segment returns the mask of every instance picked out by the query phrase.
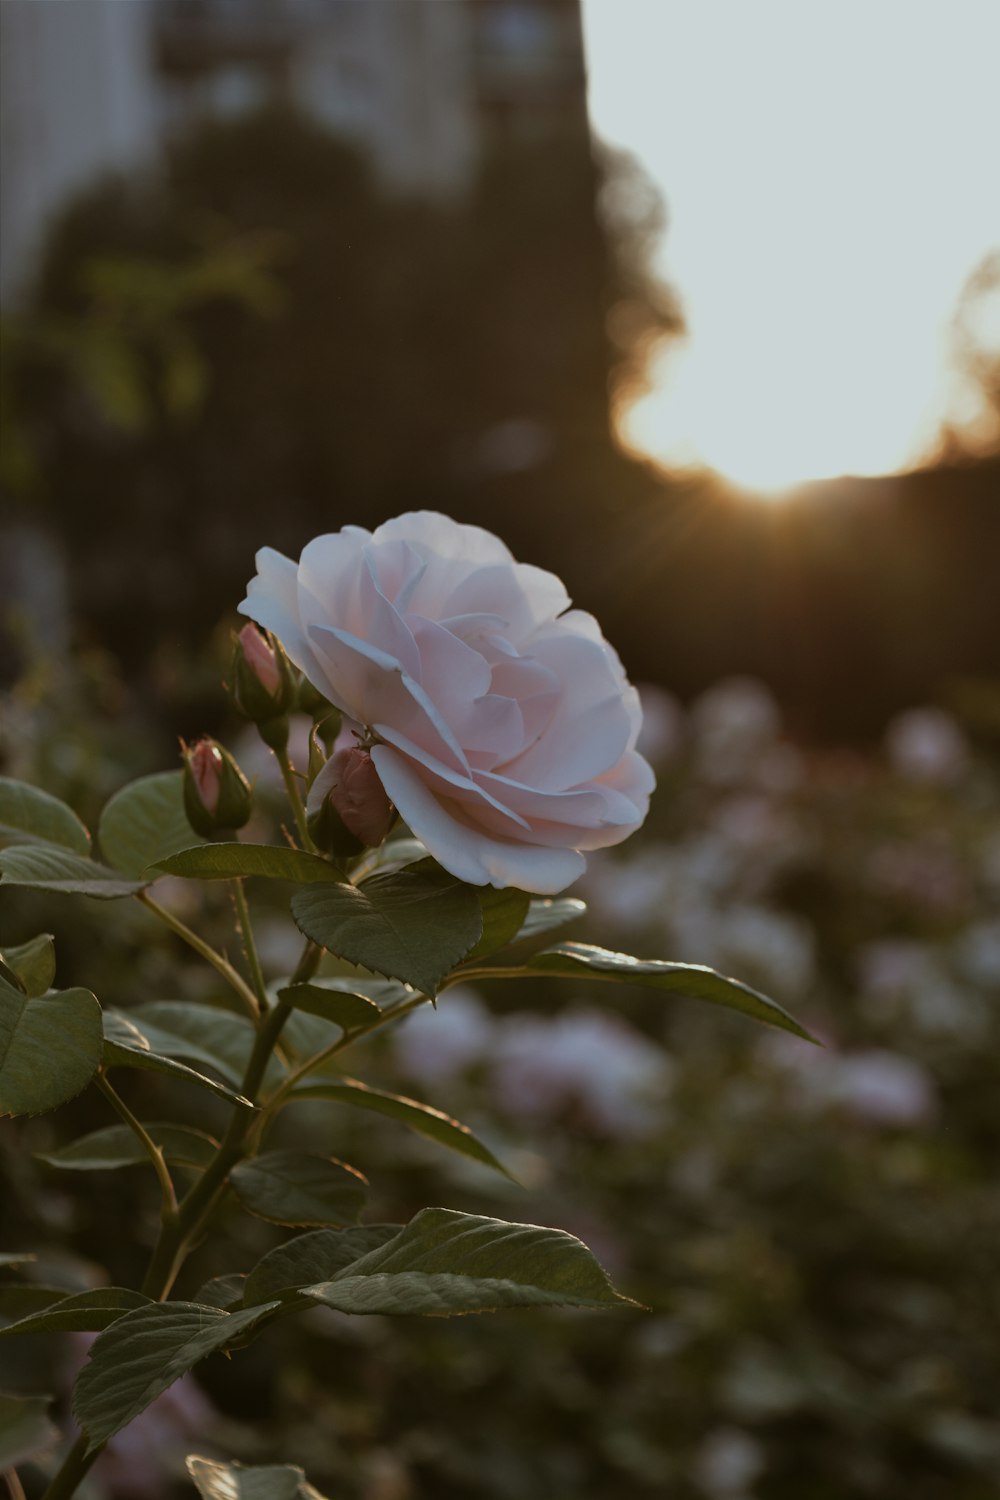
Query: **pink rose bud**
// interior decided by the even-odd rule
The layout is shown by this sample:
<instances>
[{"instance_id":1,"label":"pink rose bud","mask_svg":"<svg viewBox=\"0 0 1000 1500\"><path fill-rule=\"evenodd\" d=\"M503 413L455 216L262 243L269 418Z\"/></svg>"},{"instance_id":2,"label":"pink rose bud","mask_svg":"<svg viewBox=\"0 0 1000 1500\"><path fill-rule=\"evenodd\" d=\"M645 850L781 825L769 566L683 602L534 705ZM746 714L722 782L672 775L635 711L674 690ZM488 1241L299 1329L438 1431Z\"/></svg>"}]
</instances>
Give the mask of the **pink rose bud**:
<instances>
[{"instance_id":1,"label":"pink rose bud","mask_svg":"<svg viewBox=\"0 0 1000 1500\"><path fill-rule=\"evenodd\" d=\"M272 644L253 624L247 624L235 638L230 691L236 707L247 718L256 724L265 742L275 748L283 749L288 737L287 714L295 695L295 682L284 653L278 643Z\"/></svg>"},{"instance_id":2,"label":"pink rose bud","mask_svg":"<svg viewBox=\"0 0 1000 1500\"><path fill-rule=\"evenodd\" d=\"M282 677L275 651L267 642L256 627L252 624L247 624L239 632L238 639L245 661L271 698L275 698L281 689Z\"/></svg>"},{"instance_id":3,"label":"pink rose bud","mask_svg":"<svg viewBox=\"0 0 1000 1500\"><path fill-rule=\"evenodd\" d=\"M372 761L370 752L359 747L351 747L338 752L331 758L337 782L331 790L330 797L348 829L367 846L375 846L383 842L393 822L394 811Z\"/></svg>"},{"instance_id":4,"label":"pink rose bud","mask_svg":"<svg viewBox=\"0 0 1000 1500\"><path fill-rule=\"evenodd\" d=\"M383 842L395 820L395 811L384 789L368 750L356 746L340 750L331 756L315 780L309 794L308 810L310 831L319 846L344 856L358 852L363 847L375 847Z\"/></svg>"},{"instance_id":5,"label":"pink rose bud","mask_svg":"<svg viewBox=\"0 0 1000 1500\"><path fill-rule=\"evenodd\" d=\"M202 739L191 746L187 761L200 804L207 813L214 815L218 806L224 763L220 747L208 739Z\"/></svg>"},{"instance_id":6,"label":"pink rose bud","mask_svg":"<svg viewBox=\"0 0 1000 1500\"><path fill-rule=\"evenodd\" d=\"M248 821L252 806L252 790L232 756L211 738L203 738L190 747L182 742L182 755L184 762L183 797L188 820L196 832L206 837L220 830L233 830L241 827Z\"/></svg>"}]
</instances>

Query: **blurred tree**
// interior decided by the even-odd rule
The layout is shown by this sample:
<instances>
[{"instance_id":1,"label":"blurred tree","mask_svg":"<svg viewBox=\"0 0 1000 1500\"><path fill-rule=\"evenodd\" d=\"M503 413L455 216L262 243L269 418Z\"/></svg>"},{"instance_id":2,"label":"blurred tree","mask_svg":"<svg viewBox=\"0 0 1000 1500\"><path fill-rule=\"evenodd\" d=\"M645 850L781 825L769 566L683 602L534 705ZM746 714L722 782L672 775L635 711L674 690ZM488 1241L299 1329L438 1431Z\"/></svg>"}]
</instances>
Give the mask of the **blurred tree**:
<instances>
[{"instance_id":1,"label":"blurred tree","mask_svg":"<svg viewBox=\"0 0 1000 1500\"><path fill-rule=\"evenodd\" d=\"M107 183L70 207L55 230L32 299L9 335L3 392L8 490L28 491L70 559L73 616L134 675L145 675L160 642L196 657L220 615L239 601L256 548L267 543L294 555L311 536L352 522L371 525L408 507L431 506L498 531L516 554L561 573L577 603L596 612L635 676L662 682L686 697L726 673L751 672L770 682L803 734L870 735L899 707L945 693L952 678L1000 675L994 572L1000 537L998 461L947 449L938 468L907 476L816 485L783 507L752 506L711 476L667 476L623 454L612 439L608 410L641 385L651 344L680 330L676 304L648 270L663 210L632 160L592 150L584 130L534 140L498 137L466 197L445 202L385 196L360 155L288 109L205 126L176 144L155 178ZM996 369L974 366L984 390Z\"/></svg>"},{"instance_id":2,"label":"blurred tree","mask_svg":"<svg viewBox=\"0 0 1000 1500\"><path fill-rule=\"evenodd\" d=\"M955 363L971 387L968 413L945 429L941 447L943 457L952 461L986 456L1000 452L1000 252L998 248L984 257L965 284L953 322L952 338Z\"/></svg>"},{"instance_id":3,"label":"blurred tree","mask_svg":"<svg viewBox=\"0 0 1000 1500\"><path fill-rule=\"evenodd\" d=\"M75 610L134 669L163 631L194 643L241 594L255 548L265 542L294 552L313 534L351 521L367 525L415 504L432 504L503 529L513 546L556 562L562 525L588 498L545 473L554 454L571 475L579 434L587 432L619 468L607 428L607 383L629 345L604 333L603 312L627 295L633 308L642 301L639 267L622 257L595 215L596 171L584 137L504 145L489 159L470 199L446 205L382 197L361 159L316 126L289 112L271 110L235 123L213 124L176 146L157 182L106 184L71 207L55 231L30 309L10 349L18 380L7 385L17 433L37 433L36 488L72 559ZM518 518L491 491L490 478L512 472L532 474ZM669 314L651 293L640 327L669 325ZM24 484L26 447L12 446L13 483Z\"/></svg>"}]
</instances>

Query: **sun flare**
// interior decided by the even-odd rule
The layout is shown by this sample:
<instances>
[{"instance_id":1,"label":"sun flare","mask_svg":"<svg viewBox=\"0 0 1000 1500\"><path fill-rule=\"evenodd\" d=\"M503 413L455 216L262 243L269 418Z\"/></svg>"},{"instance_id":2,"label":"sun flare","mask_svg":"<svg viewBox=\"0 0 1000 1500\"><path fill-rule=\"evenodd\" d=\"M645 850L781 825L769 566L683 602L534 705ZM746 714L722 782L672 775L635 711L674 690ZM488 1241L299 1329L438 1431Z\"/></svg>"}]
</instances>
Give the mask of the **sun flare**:
<instances>
[{"instance_id":1,"label":"sun flare","mask_svg":"<svg viewBox=\"0 0 1000 1500\"><path fill-rule=\"evenodd\" d=\"M669 467L708 467L763 494L818 478L897 472L931 456L944 422L975 423L982 403L955 363L953 322L964 283L1000 239L1000 197L995 190L995 143L1000 131L994 64L1000 49L1000 10L991 0L920 6L898 0L820 7L770 0L746 7L703 0L584 0L591 118L598 136L633 152L665 195L669 221L654 267L679 293L688 335L652 353L647 391L623 402L615 420L621 442Z\"/></svg>"}]
</instances>

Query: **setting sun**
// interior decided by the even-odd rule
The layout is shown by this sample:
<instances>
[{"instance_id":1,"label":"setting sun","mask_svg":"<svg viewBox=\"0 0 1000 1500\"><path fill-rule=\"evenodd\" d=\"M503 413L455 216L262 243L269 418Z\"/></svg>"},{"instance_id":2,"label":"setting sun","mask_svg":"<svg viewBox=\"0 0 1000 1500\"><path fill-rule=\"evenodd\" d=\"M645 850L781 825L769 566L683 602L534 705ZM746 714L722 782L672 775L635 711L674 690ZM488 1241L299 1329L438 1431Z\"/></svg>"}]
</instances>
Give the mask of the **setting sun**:
<instances>
[{"instance_id":1,"label":"setting sun","mask_svg":"<svg viewBox=\"0 0 1000 1500\"><path fill-rule=\"evenodd\" d=\"M931 455L943 424L982 425L981 401L955 359L954 318L964 284L1000 239L995 149L1000 127L994 69L1000 49L1000 11L991 1L961 0L950 6L897 3L808 6L774 0L748 7L716 3L585 0L590 116L599 138L633 152L665 196L668 221L653 267L678 293L687 333L652 352L646 390L623 401L616 422L621 442L669 467L709 467L751 490L772 491L838 474L890 474Z\"/></svg>"}]
</instances>

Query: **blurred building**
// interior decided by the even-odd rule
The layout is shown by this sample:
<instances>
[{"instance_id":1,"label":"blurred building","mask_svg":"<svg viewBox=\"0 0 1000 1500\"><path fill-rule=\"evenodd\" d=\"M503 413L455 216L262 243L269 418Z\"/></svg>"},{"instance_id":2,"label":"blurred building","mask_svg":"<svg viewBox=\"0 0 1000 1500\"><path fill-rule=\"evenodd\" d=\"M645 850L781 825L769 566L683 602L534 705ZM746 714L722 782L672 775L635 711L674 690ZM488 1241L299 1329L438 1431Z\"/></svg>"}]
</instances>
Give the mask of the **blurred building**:
<instances>
[{"instance_id":1,"label":"blurred building","mask_svg":"<svg viewBox=\"0 0 1000 1500\"><path fill-rule=\"evenodd\" d=\"M66 197L100 174L134 165L154 152L159 134L154 94L150 86L149 33L151 10L146 1L114 4L114 0L4 0L0 7L0 293L5 297L30 276L31 262L47 223Z\"/></svg>"},{"instance_id":2,"label":"blurred building","mask_svg":"<svg viewBox=\"0 0 1000 1500\"><path fill-rule=\"evenodd\" d=\"M579 0L4 0L0 8L0 117L0 295L7 296L25 282L45 228L64 198L102 174L153 162L162 143L204 119L241 113L280 99L295 104L367 152L387 192L444 195L460 194L472 180L486 143L495 135L535 136L566 128L586 131L585 78Z\"/></svg>"}]
</instances>

